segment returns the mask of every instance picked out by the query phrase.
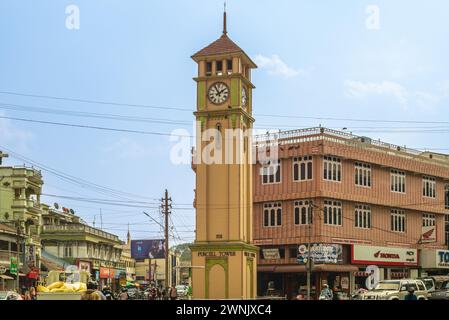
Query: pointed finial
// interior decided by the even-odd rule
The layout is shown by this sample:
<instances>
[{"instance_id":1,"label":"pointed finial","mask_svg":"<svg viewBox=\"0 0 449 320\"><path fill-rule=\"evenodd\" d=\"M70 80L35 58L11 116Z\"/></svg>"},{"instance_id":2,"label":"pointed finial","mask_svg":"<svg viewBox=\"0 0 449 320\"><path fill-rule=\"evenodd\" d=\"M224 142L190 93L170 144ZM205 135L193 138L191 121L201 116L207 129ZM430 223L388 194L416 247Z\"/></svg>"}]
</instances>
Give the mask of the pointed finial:
<instances>
[{"instance_id":1,"label":"pointed finial","mask_svg":"<svg viewBox=\"0 0 449 320\"><path fill-rule=\"evenodd\" d=\"M224 2L224 8L223 23L223 34L226 35L227 33L227 22L226 7L226 2Z\"/></svg>"}]
</instances>

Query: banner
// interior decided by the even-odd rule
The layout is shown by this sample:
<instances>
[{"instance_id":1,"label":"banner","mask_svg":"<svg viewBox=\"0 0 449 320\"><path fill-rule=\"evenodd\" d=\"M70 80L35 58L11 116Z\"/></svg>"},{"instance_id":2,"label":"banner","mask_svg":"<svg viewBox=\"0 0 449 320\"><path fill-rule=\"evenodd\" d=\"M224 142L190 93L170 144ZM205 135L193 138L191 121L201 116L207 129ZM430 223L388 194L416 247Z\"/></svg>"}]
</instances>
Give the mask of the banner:
<instances>
[{"instance_id":1,"label":"banner","mask_svg":"<svg viewBox=\"0 0 449 320\"><path fill-rule=\"evenodd\" d=\"M333 264L342 263L343 259L342 258L342 245L338 244L318 244L314 243L316 244L311 244L311 251L310 255L312 260L314 264L327 263ZM307 262L308 254L308 248L307 244L301 244L298 248L298 254L297 259L298 263L302 263L302 264Z\"/></svg>"},{"instance_id":2,"label":"banner","mask_svg":"<svg viewBox=\"0 0 449 320\"><path fill-rule=\"evenodd\" d=\"M165 240L159 239L155 240L131 240L131 255L133 259L148 259L146 258L155 259L161 259L165 258Z\"/></svg>"},{"instance_id":3,"label":"banner","mask_svg":"<svg viewBox=\"0 0 449 320\"><path fill-rule=\"evenodd\" d=\"M13 274L17 274L18 271L16 270L18 269L17 264L17 257L10 257L10 273Z\"/></svg>"},{"instance_id":4,"label":"banner","mask_svg":"<svg viewBox=\"0 0 449 320\"><path fill-rule=\"evenodd\" d=\"M406 266L418 266L418 258L417 249L409 248L380 247L372 246L356 245L352 245L351 256L351 262L354 264L362 264L383 265Z\"/></svg>"},{"instance_id":5,"label":"banner","mask_svg":"<svg viewBox=\"0 0 449 320\"><path fill-rule=\"evenodd\" d=\"M111 269L107 268L100 267L99 277L102 279L106 279L110 277L110 270Z\"/></svg>"}]
</instances>

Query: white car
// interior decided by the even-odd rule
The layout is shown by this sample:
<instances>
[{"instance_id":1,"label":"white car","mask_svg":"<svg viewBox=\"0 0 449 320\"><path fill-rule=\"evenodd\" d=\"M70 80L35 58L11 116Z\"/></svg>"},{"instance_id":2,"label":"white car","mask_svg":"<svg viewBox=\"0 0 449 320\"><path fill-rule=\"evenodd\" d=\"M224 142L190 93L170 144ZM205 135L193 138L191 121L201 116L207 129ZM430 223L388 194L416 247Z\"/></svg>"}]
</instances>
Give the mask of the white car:
<instances>
[{"instance_id":1,"label":"white car","mask_svg":"<svg viewBox=\"0 0 449 320\"><path fill-rule=\"evenodd\" d=\"M408 279L402 279L400 280L383 280L378 282L374 289L370 290L360 296L362 300L403 300L408 293L409 289L413 288L416 296L418 300L428 300L429 294L422 280Z\"/></svg>"},{"instance_id":2,"label":"white car","mask_svg":"<svg viewBox=\"0 0 449 320\"><path fill-rule=\"evenodd\" d=\"M0 291L0 301L3 300L23 300L21 296L17 293L13 291Z\"/></svg>"}]
</instances>

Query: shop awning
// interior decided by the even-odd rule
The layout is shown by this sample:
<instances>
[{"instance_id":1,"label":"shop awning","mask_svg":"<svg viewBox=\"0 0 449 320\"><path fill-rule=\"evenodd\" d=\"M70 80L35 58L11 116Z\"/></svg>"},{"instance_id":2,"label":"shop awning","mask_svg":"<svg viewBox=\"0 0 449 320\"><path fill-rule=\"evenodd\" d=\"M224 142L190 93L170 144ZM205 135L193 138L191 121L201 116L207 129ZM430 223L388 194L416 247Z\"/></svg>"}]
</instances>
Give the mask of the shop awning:
<instances>
[{"instance_id":1,"label":"shop awning","mask_svg":"<svg viewBox=\"0 0 449 320\"><path fill-rule=\"evenodd\" d=\"M9 280L14 280L14 278L6 275L0 275L0 279Z\"/></svg>"},{"instance_id":2,"label":"shop awning","mask_svg":"<svg viewBox=\"0 0 449 320\"><path fill-rule=\"evenodd\" d=\"M50 260L51 259L44 258L42 255L41 259L41 263L45 266L45 268L49 271L55 270L62 271L64 270L64 266L62 266L59 264Z\"/></svg>"}]
</instances>

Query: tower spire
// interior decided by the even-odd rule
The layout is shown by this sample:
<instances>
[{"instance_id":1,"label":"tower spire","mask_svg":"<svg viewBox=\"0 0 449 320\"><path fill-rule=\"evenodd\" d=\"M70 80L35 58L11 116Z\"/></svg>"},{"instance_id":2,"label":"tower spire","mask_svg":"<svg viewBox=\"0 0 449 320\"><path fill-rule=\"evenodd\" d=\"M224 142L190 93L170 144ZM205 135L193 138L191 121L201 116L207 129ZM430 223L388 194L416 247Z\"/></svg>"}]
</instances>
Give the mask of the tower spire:
<instances>
[{"instance_id":1,"label":"tower spire","mask_svg":"<svg viewBox=\"0 0 449 320\"><path fill-rule=\"evenodd\" d=\"M226 6L226 2L224 2L224 6L223 23L223 35L226 35L227 33L227 19Z\"/></svg>"}]
</instances>

